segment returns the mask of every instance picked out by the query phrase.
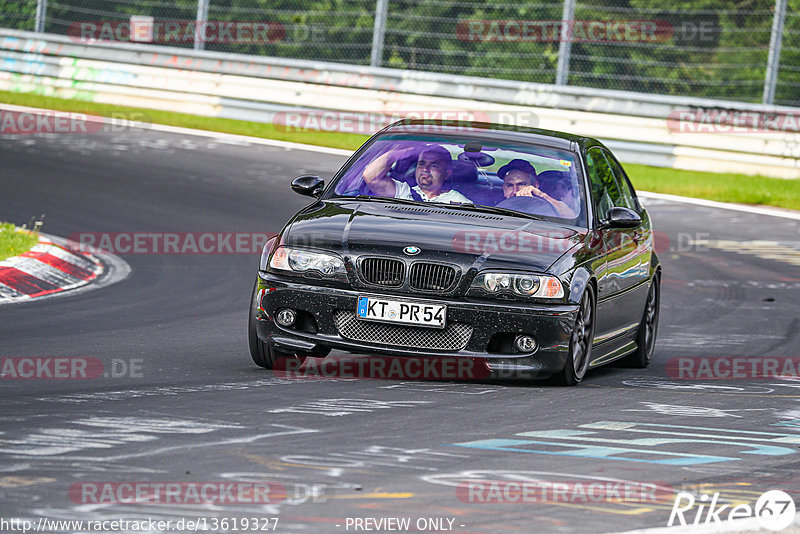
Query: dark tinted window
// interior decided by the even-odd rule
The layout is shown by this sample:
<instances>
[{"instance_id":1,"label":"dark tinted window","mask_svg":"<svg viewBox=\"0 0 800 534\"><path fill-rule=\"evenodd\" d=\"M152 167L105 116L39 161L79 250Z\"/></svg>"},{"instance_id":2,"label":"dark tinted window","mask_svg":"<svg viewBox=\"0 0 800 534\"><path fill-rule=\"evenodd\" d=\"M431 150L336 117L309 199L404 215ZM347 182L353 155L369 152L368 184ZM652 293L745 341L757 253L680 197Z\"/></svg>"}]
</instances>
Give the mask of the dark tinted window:
<instances>
[{"instance_id":1,"label":"dark tinted window","mask_svg":"<svg viewBox=\"0 0 800 534\"><path fill-rule=\"evenodd\" d=\"M626 206L621 193L614 174L610 166L601 149L597 148L593 148L587 151L587 168L591 184L592 194L597 213L597 217L602 220L611 206Z\"/></svg>"},{"instance_id":2,"label":"dark tinted window","mask_svg":"<svg viewBox=\"0 0 800 534\"><path fill-rule=\"evenodd\" d=\"M640 213L641 209L632 187L626 174L617 160L610 153L605 153L606 158L617 179L621 194L624 203L623 206L628 207Z\"/></svg>"},{"instance_id":3,"label":"dark tinted window","mask_svg":"<svg viewBox=\"0 0 800 534\"><path fill-rule=\"evenodd\" d=\"M425 201L417 178L426 167L419 164L433 153L441 154L437 161L445 161L448 165L443 191L452 197L433 201L451 204L470 204L496 207L586 227L586 193L582 181L578 155L566 150L535 144L514 144L491 140L479 140L475 136L437 135L424 133L395 133L382 135L361 149L359 156L340 172L325 198L362 196L385 198L391 193L373 190L365 177L365 171L372 177L379 176L382 181L393 180L395 198L421 202ZM531 188L547 194L554 203L533 192ZM516 190L511 189L512 182L517 186Z\"/></svg>"}]
</instances>

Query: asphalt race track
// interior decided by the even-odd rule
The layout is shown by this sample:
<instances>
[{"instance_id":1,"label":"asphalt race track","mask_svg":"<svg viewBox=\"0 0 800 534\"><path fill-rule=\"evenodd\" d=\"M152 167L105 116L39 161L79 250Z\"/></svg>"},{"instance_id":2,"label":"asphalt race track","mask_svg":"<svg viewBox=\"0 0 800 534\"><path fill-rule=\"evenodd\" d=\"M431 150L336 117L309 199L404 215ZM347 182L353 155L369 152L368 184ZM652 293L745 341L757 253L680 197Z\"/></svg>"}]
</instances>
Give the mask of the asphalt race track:
<instances>
[{"instance_id":1,"label":"asphalt race track","mask_svg":"<svg viewBox=\"0 0 800 534\"><path fill-rule=\"evenodd\" d=\"M279 378L252 365L246 342L247 307L258 263L258 254L123 254L132 271L127 279L109 287L48 300L0 307L0 357L76 357L102 360L103 375L93 379L3 379L0 385L0 517L31 520L155 519L173 521L170 527L143 530L176 532L176 521L204 518L210 532L212 520L251 518L278 518L277 532L333 533L363 531L382 518L410 519L409 531L473 533L612 532L667 526L676 491L685 489L722 503L755 505L760 494L776 488L800 498L800 380L789 378L715 379L709 375L679 377L667 364L681 357L725 358L786 360L800 357L800 221L705 207L653 200L646 203L657 228L664 275L660 328L655 361L647 370L604 368L591 373L577 389L535 384ZM65 237L80 232L275 232L306 200L289 189L290 178L308 172L330 178L344 160L339 156L143 130L131 130L112 134L4 137L0 145L0 219L21 224L44 212L46 233ZM234 483L269 483L289 494L268 504L246 502L251 493L225 504L125 502L117 497L96 503L82 489L149 482ZM533 492L524 503L512 483L537 480L561 484L561 494ZM606 488L615 481L627 481L625 488L659 486L654 498L621 498ZM578 494L594 481L607 489L589 499ZM483 484L473 494L463 490L476 480ZM694 521L697 507L684 518Z\"/></svg>"}]
</instances>

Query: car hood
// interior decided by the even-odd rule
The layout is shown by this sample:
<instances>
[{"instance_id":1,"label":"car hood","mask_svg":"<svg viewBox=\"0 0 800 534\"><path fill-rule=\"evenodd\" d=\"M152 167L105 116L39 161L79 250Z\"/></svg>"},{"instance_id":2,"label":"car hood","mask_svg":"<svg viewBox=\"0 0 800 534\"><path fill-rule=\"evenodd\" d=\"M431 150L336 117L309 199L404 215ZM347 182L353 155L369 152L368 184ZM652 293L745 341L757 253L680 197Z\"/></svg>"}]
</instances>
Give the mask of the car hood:
<instances>
[{"instance_id":1,"label":"car hood","mask_svg":"<svg viewBox=\"0 0 800 534\"><path fill-rule=\"evenodd\" d=\"M586 234L572 227L546 221L441 207L373 201L325 201L300 212L285 231L283 237L283 244L334 251L343 255L355 263L359 257L371 255L392 256L411 261L435 261L456 264L464 271L494 268L544 272L567 251L582 241ZM404 253L405 247L415 247L420 250L415 256Z\"/></svg>"}]
</instances>

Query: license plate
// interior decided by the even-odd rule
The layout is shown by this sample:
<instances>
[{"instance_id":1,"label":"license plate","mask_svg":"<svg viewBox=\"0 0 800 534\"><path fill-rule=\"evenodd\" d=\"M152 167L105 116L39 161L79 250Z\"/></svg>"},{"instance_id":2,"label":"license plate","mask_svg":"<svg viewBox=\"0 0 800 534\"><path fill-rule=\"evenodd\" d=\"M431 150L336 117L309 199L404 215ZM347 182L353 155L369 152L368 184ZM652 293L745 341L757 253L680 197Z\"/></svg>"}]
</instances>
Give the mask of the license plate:
<instances>
[{"instance_id":1,"label":"license plate","mask_svg":"<svg viewBox=\"0 0 800 534\"><path fill-rule=\"evenodd\" d=\"M446 305L408 301L402 301L363 296L359 296L357 308L357 318L365 320L396 323L437 328L444 328L446 316Z\"/></svg>"}]
</instances>

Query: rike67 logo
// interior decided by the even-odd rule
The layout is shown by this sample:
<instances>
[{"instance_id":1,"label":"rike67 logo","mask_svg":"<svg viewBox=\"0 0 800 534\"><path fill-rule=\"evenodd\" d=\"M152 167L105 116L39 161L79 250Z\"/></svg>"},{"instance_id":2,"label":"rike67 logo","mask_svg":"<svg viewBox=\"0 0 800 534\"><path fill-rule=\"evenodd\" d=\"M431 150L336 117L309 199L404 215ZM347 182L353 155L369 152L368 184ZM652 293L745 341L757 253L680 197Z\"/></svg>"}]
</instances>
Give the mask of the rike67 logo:
<instances>
[{"instance_id":1,"label":"rike67 logo","mask_svg":"<svg viewBox=\"0 0 800 534\"><path fill-rule=\"evenodd\" d=\"M712 495L703 494L698 497L691 493L679 492L676 496L667 526L708 525L721 526L736 521L746 522L750 521L754 523L748 530L759 526L768 530L779 531L789 526L795 520L795 503L791 496L782 490L771 490L762 494L757 500L754 506L744 503L734 505L721 503L719 491Z\"/></svg>"}]
</instances>

